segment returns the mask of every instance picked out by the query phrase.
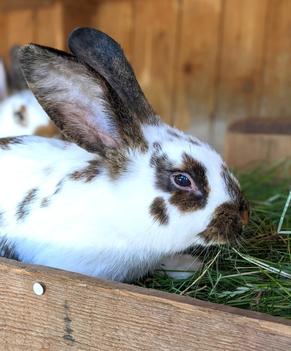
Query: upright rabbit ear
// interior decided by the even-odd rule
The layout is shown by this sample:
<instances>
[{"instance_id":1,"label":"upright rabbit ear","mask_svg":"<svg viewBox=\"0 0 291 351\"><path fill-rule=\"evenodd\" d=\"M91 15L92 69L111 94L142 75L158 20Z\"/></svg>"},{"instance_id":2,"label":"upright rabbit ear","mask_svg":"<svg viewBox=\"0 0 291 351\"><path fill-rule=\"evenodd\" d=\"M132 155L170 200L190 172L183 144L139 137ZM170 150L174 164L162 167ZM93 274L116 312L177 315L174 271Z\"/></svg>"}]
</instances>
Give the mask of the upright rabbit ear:
<instances>
[{"instance_id":1,"label":"upright rabbit ear","mask_svg":"<svg viewBox=\"0 0 291 351\"><path fill-rule=\"evenodd\" d=\"M108 84L100 75L87 65L78 61L75 57L64 52L33 44L22 48L19 56L22 69L29 86L46 112L65 136L90 152L104 153L106 148L135 147L146 147L139 123L123 105L119 98Z\"/></svg>"},{"instance_id":2,"label":"upright rabbit ear","mask_svg":"<svg viewBox=\"0 0 291 351\"><path fill-rule=\"evenodd\" d=\"M0 56L0 101L4 100L7 96L7 80L6 71L4 61Z\"/></svg>"},{"instance_id":3,"label":"upright rabbit ear","mask_svg":"<svg viewBox=\"0 0 291 351\"><path fill-rule=\"evenodd\" d=\"M10 53L10 68L9 79L10 87L12 91L19 91L23 90L28 89L28 87L22 71L20 65L18 54L19 54L20 46L15 45L11 48Z\"/></svg>"},{"instance_id":4,"label":"upright rabbit ear","mask_svg":"<svg viewBox=\"0 0 291 351\"><path fill-rule=\"evenodd\" d=\"M159 121L142 91L131 66L126 58L120 45L109 36L102 32L91 28L78 28L71 33L68 40L68 45L72 53L95 70L106 79L106 80L116 92L122 101L135 115L142 123L157 124Z\"/></svg>"}]
</instances>

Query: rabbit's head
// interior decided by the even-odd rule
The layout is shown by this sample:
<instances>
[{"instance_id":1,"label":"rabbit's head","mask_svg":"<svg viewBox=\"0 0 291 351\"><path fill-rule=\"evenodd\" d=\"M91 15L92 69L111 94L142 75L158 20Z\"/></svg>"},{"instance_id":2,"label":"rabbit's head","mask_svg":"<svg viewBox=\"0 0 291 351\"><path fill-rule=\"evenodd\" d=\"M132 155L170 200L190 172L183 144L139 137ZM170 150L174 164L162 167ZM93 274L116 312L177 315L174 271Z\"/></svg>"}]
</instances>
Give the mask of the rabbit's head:
<instances>
[{"instance_id":1,"label":"rabbit's head","mask_svg":"<svg viewBox=\"0 0 291 351\"><path fill-rule=\"evenodd\" d=\"M162 122L155 113L142 92L133 72L120 47L114 40L103 33L92 29L80 28L72 33L69 40L69 46L73 55L53 49L32 44L24 47L21 52L21 65L29 86L46 112L68 140L72 141L90 153L99 155L98 162L75 174L76 181L90 182L98 172L98 167L105 167L107 176L111 178L113 193L112 201L124 202L124 207L119 211L127 211L128 215L123 221L127 223L128 231L139 226L144 235L135 242L148 242L147 246L153 250L156 246L163 252L177 252L195 244L205 245L238 241L244 224L248 219L248 205L242 194L237 180L231 173L219 155L208 145ZM124 226L124 222L120 222L120 227Z\"/></svg>"},{"instance_id":2,"label":"rabbit's head","mask_svg":"<svg viewBox=\"0 0 291 351\"><path fill-rule=\"evenodd\" d=\"M0 133L0 137L14 136L36 134L34 135L49 136L56 136L57 130L30 90L29 90L19 64L18 56L19 46L14 46L10 52L10 68L8 71L4 64L4 61L0 59Z\"/></svg>"}]
</instances>

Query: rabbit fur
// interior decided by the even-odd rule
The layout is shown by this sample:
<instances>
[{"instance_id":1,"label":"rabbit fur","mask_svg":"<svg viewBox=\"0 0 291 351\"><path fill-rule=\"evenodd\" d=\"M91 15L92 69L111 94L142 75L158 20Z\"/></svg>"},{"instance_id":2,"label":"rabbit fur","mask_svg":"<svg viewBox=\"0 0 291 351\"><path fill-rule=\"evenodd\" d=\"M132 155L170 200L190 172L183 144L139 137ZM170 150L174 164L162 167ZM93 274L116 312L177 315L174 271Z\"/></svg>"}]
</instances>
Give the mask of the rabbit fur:
<instances>
[{"instance_id":1,"label":"rabbit fur","mask_svg":"<svg viewBox=\"0 0 291 351\"><path fill-rule=\"evenodd\" d=\"M72 54L33 44L25 46L20 50L20 63L29 86L43 108L68 140L57 140L34 136L28 136L0 139L0 228L1 238L0 253L4 256L29 263L51 266L102 278L123 281L131 281L144 275L166 258L181 252L194 245L206 246L238 241L248 213L248 205L241 191L237 180L228 169L220 155L207 144L164 123L154 112L141 90L120 46L106 34L91 28L79 28L72 33L69 39L69 46Z\"/></svg>"}]
</instances>

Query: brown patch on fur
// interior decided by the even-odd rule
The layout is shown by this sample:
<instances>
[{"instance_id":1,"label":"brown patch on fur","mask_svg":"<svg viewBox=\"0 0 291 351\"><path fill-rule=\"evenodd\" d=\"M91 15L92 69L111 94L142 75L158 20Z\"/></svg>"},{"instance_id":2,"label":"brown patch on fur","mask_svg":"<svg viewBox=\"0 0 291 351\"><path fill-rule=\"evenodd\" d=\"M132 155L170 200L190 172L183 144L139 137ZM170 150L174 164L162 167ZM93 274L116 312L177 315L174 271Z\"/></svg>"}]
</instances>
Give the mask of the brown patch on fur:
<instances>
[{"instance_id":1,"label":"brown patch on fur","mask_svg":"<svg viewBox=\"0 0 291 351\"><path fill-rule=\"evenodd\" d=\"M40 207L42 208L47 207L49 206L51 198L50 197L46 197L42 199Z\"/></svg>"},{"instance_id":2,"label":"brown patch on fur","mask_svg":"<svg viewBox=\"0 0 291 351\"><path fill-rule=\"evenodd\" d=\"M193 137L189 137L188 140L191 144L196 146L200 146L200 143L192 138Z\"/></svg>"},{"instance_id":3,"label":"brown patch on fur","mask_svg":"<svg viewBox=\"0 0 291 351\"><path fill-rule=\"evenodd\" d=\"M44 125L39 127L34 131L34 135L36 135L44 137L50 137L59 136L60 134L60 133L57 127L51 122L50 122L46 125Z\"/></svg>"},{"instance_id":4,"label":"brown patch on fur","mask_svg":"<svg viewBox=\"0 0 291 351\"><path fill-rule=\"evenodd\" d=\"M65 179L63 179L59 181L56 186L55 190L53 194L54 195L58 194L61 190L65 182Z\"/></svg>"},{"instance_id":5,"label":"brown patch on fur","mask_svg":"<svg viewBox=\"0 0 291 351\"><path fill-rule=\"evenodd\" d=\"M248 223L249 213L249 204L245 197L241 191L239 186L235 180L232 177L229 170L224 166L222 166L222 176L225 182L226 186L226 188L231 198L236 205L238 209L238 211L241 217L243 224L247 224Z\"/></svg>"},{"instance_id":6,"label":"brown patch on fur","mask_svg":"<svg viewBox=\"0 0 291 351\"><path fill-rule=\"evenodd\" d=\"M106 168L108 169L110 177L113 179L117 179L119 176L127 171L130 160L129 159L125 154L114 149L112 150L107 150L107 152L105 156L105 160Z\"/></svg>"},{"instance_id":7,"label":"brown patch on fur","mask_svg":"<svg viewBox=\"0 0 291 351\"><path fill-rule=\"evenodd\" d=\"M52 201L53 196L58 194L61 190L64 184L65 180L66 179L62 179L62 180L58 182L54 191L53 194L42 199L40 206L42 208L47 207L49 206L51 201Z\"/></svg>"},{"instance_id":8,"label":"brown patch on fur","mask_svg":"<svg viewBox=\"0 0 291 351\"><path fill-rule=\"evenodd\" d=\"M165 200L161 197L156 197L152 203L150 207L150 213L156 221L160 223L161 225L165 225L168 224L169 220L169 218L167 212L166 204Z\"/></svg>"},{"instance_id":9,"label":"brown patch on fur","mask_svg":"<svg viewBox=\"0 0 291 351\"><path fill-rule=\"evenodd\" d=\"M165 153L161 153L158 151L159 152L154 152L150 160L150 166L156 168L157 172L159 172L160 175L164 175L161 173L165 173L163 171L167 169L168 170L170 170L173 166L168 157Z\"/></svg>"},{"instance_id":10,"label":"brown patch on fur","mask_svg":"<svg viewBox=\"0 0 291 351\"><path fill-rule=\"evenodd\" d=\"M156 152L161 152L162 150L161 144L158 142L154 142L153 144L153 148L154 148Z\"/></svg>"},{"instance_id":11,"label":"brown patch on fur","mask_svg":"<svg viewBox=\"0 0 291 351\"><path fill-rule=\"evenodd\" d=\"M17 123L24 127L27 126L28 123L26 113L27 115L27 109L25 105L21 105L21 106L18 110L14 112L14 116L16 120Z\"/></svg>"},{"instance_id":12,"label":"brown patch on fur","mask_svg":"<svg viewBox=\"0 0 291 351\"><path fill-rule=\"evenodd\" d=\"M182 137L179 133L172 129L168 129L167 132L168 134L175 138L179 139L183 138Z\"/></svg>"},{"instance_id":13,"label":"brown patch on fur","mask_svg":"<svg viewBox=\"0 0 291 351\"><path fill-rule=\"evenodd\" d=\"M12 243L10 243L8 239L5 236L0 238L0 256L3 257L10 259L13 259L19 261L19 256L15 249L15 245Z\"/></svg>"},{"instance_id":14,"label":"brown patch on fur","mask_svg":"<svg viewBox=\"0 0 291 351\"><path fill-rule=\"evenodd\" d=\"M18 137L6 137L4 138L0 138L0 149L9 150L10 146L10 145L17 144L21 144L22 142L22 138Z\"/></svg>"},{"instance_id":15,"label":"brown patch on fur","mask_svg":"<svg viewBox=\"0 0 291 351\"><path fill-rule=\"evenodd\" d=\"M242 223L237 204L229 203L224 203L216 209L213 217L206 230L198 235L207 242L205 243L212 244L223 244L227 243L232 244L238 242L240 236L242 232Z\"/></svg>"},{"instance_id":16,"label":"brown patch on fur","mask_svg":"<svg viewBox=\"0 0 291 351\"><path fill-rule=\"evenodd\" d=\"M24 220L27 216L29 213L29 207L31 204L35 199L38 192L38 190L37 188L33 188L28 192L22 201L18 204L17 209L16 216L18 221L20 220Z\"/></svg>"},{"instance_id":17,"label":"brown patch on fur","mask_svg":"<svg viewBox=\"0 0 291 351\"><path fill-rule=\"evenodd\" d=\"M83 181L86 183L92 181L99 173L100 175L100 160L89 160L87 166L81 170L76 171L70 174L69 177L72 180L79 181Z\"/></svg>"}]
</instances>

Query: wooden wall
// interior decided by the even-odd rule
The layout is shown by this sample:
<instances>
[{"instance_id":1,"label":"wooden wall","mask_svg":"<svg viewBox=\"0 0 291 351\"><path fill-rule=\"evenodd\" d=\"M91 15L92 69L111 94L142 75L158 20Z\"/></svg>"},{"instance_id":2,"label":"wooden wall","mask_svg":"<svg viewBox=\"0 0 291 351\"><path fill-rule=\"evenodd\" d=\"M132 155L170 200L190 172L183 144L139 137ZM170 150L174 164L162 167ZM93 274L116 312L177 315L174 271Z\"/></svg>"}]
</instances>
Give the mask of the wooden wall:
<instances>
[{"instance_id":1,"label":"wooden wall","mask_svg":"<svg viewBox=\"0 0 291 351\"><path fill-rule=\"evenodd\" d=\"M210 141L220 148L223 142L223 136L226 125L230 121L243 117L255 116L264 117L291 117L291 0L86 0L82 1L76 0L2 0L0 10L0 55L6 55L11 44L33 41L60 48L64 48L67 33L76 26L93 26L105 31L121 43L136 71L142 86L156 110L166 120Z\"/></svg>"}]
</instances>

